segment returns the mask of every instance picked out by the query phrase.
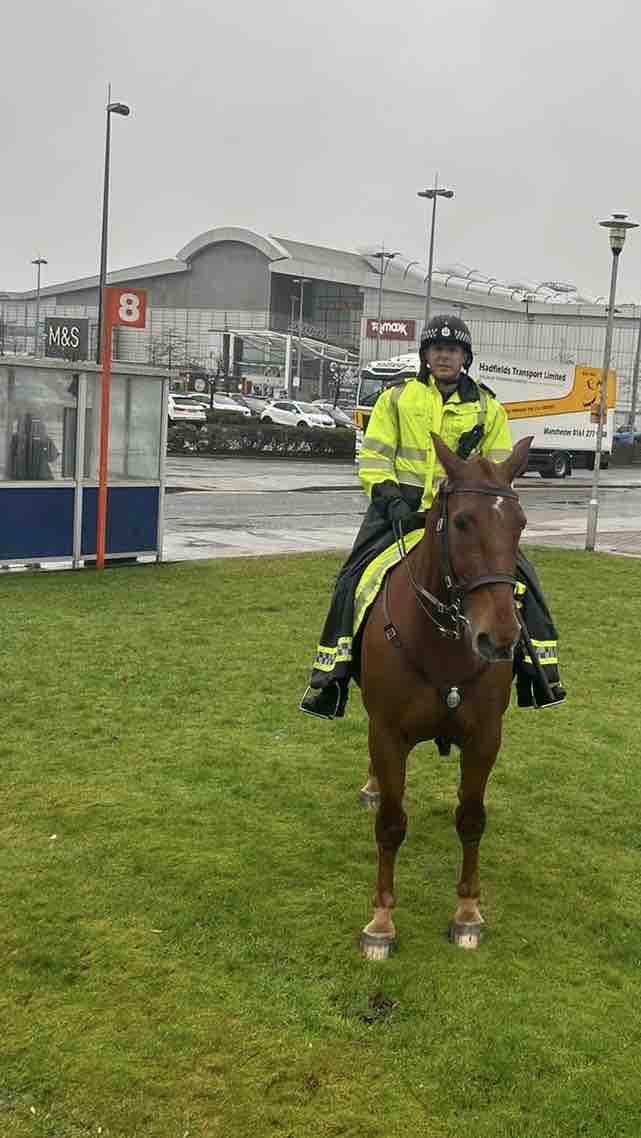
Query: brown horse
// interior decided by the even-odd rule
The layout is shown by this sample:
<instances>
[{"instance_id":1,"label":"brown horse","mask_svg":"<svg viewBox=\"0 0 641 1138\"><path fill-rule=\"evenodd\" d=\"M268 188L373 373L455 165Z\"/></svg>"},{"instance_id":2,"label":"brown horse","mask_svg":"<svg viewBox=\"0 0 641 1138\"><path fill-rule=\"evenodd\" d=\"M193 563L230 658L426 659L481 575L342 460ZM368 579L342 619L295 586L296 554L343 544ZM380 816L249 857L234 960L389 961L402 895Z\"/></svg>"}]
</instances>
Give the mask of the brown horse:
<instances>
[{"instance_id":1,"label":"brown horse","mask_svg":"<svg viewBox=\"0 0 641 1138\"><path fill-rule=\"evenodd\" d=\"M502 718L510 699L514 650L521 633L513 598L518 542L526 520L511 482L525 468L532 439L522 440L504 462L497 464L482 458L464 461L453 454L435 434L434 445L447 477L426 517L424 537L387 576L385 584L370 612L362 638L360 686L369 721L370 776L362 794L378 803L375 829L378 848L378 874L373 917L361 934L363 953L369 959L386 959L397 936L391 914L394 905L394 862L405 835L407 818L403 808L407 756L418 742L436 739L442 754L454 743L461 749L461 775L455 821L463 852L458 905L449 934L454 943L467 948L478 948L483 921L480 911L479 845L485 826L484 790L500 747Z\"/></svg>"}]
</instances>

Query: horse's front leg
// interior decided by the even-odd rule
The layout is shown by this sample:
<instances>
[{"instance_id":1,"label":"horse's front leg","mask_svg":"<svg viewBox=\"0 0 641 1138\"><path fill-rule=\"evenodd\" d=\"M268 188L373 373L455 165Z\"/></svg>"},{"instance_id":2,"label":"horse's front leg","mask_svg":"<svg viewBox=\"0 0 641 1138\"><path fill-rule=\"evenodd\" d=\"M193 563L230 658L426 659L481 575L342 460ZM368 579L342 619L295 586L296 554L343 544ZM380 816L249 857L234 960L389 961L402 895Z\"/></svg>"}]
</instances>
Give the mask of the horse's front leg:
<instances>
[{"instance_id":1,"label":"horse's front leg","mask_svg":"<svg viewBox=\"0 0 641 1138\"><path fill-rule=\"evenodd\" d=\"M368 776L366 781L359 792L359 800L362 806L367 809L372 808L377 808L380 803L380 789L378 781L374 771L371 759L368 768Z\"/></svg>"},{"instance_id":2,"label":"horse's front leg","mask_svg":"<svg viewBox=\"0 0 641 1138\"><path fill-rule=\"evenodd\" d=\"M478 949L484 922L479 906L480 889L479 849L486 822L484 799L486 785L500 746L500 735L464 746L461 755L461 781L458 794L459 800L455 815L456 827L462 846L463 855L461 876L457 888L459 902L450 931L450 938L454 944L467 949Z\"/></svg>"},{"instance_id":3,"label":"horse's front leg","mask_svg":"<svg viewBox=\"0 0 641 1138\"><path fill-rule=\"evenodd\" d=\"M394 865L397 852L405 836L407 819L402 804L405 786L406 762L409 748L399 732L370 718L369 727L369 745L372 769L376 777L380 793L380 803L376 817L375 830L378 849L378 864L377 887L373 901L374 911L372 920L364 928L361 939L363 954L369 960L383 960L389 958L396 935L391 913L395 905L394 882Z\"/></svg>"}]
</instances>

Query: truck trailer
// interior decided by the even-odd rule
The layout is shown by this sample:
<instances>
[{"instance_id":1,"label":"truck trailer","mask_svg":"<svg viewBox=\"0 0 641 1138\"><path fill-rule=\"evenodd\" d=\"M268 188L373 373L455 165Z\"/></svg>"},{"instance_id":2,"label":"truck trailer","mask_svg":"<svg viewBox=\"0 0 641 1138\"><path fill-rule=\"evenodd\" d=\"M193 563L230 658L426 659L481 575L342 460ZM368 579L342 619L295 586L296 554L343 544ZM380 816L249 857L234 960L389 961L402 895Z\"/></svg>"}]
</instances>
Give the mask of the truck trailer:
<instances>
[{"instance_id":1,"label":"truck trailer","mask_svg":"<svg viewBox=\"0 0 641 1138\"><path fill-rule=\"evenodd\" d=\"M527 469L538 471L544 477L561 478L569 476L574 468L594 468L602 369L583 364L551 362L507 356L497 352L478 352L470 371L471 378L485 385L505 407L510 425L513 445L525 436L534 436ZM370 363L361 371L356 406L353 413L357 434L356 446L358 450L375 402L386 387L398 384L416 376L420 365L419 356L415 353ZM612 445L616 391L616 374L611 370L608 376L606 421L602 445L602 466L607 467Z\"/></svg>"}]
</instances>

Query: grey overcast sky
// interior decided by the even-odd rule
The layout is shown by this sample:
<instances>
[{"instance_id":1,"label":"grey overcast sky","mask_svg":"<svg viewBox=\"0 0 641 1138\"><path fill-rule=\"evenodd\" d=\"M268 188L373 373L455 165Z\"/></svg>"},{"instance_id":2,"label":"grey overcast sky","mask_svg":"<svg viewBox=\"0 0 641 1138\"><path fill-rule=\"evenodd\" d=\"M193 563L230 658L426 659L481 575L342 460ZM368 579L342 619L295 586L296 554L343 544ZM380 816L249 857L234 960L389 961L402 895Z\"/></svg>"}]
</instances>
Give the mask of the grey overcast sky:
<instances>
[{"instance_id":1,"label":"grey overcast sky","mask_svg":"<svg viewBox=\"0 0 641 1138\"><path fill-rule=\"evenodd\" d=\"M504 280L567 280L593 296L606 294L611 266L607 236L595 222L619 210L641 221L639 144L641 7L633 0L440 0L222 0L55 0L24 0L4 7L2 21L2 175L0 195L0 290L33 288L32 257L47 257L43 284L97 273L103 164L106 84L112 82L112 98L131 104L132 117L113 119L110 269L169 257L200 232L226 223L347 249L381 242L416 259L425 255L426 207L415 195L438 171L457 196L440 207L435 264L461 262ZM621 262L619 300L641 300L641 229L629 237Z\"/></svg>"}]
</instances>

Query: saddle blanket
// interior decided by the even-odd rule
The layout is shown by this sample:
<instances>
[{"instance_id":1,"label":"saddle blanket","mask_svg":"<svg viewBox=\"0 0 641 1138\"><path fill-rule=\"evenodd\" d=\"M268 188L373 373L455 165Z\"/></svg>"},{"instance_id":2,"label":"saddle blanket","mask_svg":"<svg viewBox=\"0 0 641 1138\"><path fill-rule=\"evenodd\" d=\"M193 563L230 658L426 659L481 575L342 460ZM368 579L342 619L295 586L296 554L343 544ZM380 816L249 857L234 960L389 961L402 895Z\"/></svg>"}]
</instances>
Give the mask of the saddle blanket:
<instances>
[{"instance_id":1,"label":"saddle blanket","mask_svg":"<svg viewBox=\"0 0 641 1138\"><path fill-rule=\"evenodd\" d=\"M353 637L355 638L370 607L376 599L388 571L398 564L401 559L401 554L395 541L391 546L387 547L366 566L359 579L356 588L354 600ZM415 547L424 535L425 531L423 526L404 535L405 548L408 553Z\"/></svg>"}]
</instances>

